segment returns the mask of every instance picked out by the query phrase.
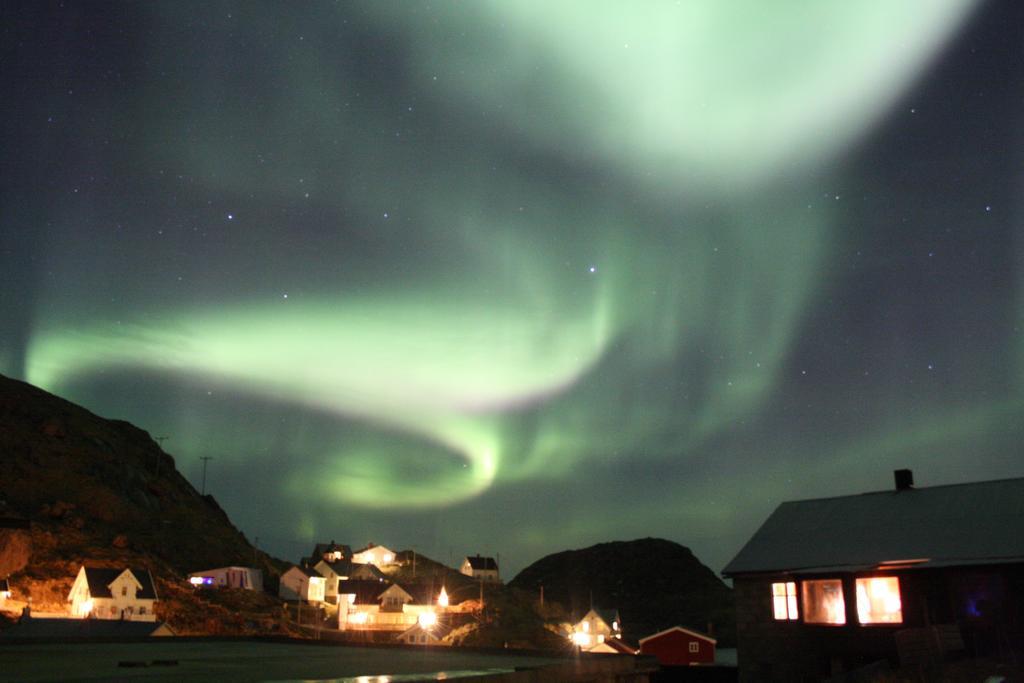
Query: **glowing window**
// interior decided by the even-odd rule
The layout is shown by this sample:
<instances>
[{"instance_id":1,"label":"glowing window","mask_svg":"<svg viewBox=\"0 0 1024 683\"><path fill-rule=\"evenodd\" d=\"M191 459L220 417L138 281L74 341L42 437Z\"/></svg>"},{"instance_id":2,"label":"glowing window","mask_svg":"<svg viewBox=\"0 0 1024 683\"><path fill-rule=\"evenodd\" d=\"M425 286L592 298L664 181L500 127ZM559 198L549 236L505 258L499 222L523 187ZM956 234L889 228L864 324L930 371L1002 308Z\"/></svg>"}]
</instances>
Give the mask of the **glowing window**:
<instances>
[{"instance_id":1,"label":"glowing window","mask_svg":"<svg viewBox=\"0 0 1024 683\"><path fill-rule=\"evenodd\" d=\"M846 623L845 610L842 582L836 578L827 580L814 580L802 582L802 592L804 619L805 623L821 624L842 625Z\"/></svg>"},{"instance_id":2,"label":"glowing window","mask_svg":"<svg viewBox=\"0 0 1024 683\"><path fill-rule=\"evenodd\" d=\"M798 613L796 587L795 581L786 583L772 583L773 607L774 618L777 620L794 620L798 619Z\"/></svg>"},{"instance_id":3,"label":"glowing window","mask_svg":"<svg viewBox=\"0 0 1024 683\"><path fill-rule=\"evenodd\" d=\"M902 623L902 609L898 577L872 577L870 578L857 578L856 583L858 619L861 624L883 624Z\"/></svg>"},{"instance_id":4,"label":"glowing window","mask_svg":"<svg viewBox=\"0 0 1024 683\"><path fill-rule=\"evenodd\" d=\"M699 651L699 643L695 642L692 642L688 643L688 648L690 653L698 653Z\"/></svg>"}]
</instances>

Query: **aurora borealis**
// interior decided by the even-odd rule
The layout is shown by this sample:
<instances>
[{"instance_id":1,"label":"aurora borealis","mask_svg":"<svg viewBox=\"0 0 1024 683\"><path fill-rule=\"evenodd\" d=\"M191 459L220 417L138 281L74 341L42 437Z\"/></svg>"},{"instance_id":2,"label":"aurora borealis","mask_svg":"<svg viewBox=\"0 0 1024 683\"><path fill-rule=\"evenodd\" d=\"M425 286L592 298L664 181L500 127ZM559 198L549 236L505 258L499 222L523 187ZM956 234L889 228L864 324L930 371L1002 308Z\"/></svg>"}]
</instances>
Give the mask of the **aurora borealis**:
<instances>
[{"instance_id":1,"label":"aurora borealis","mask_svg":"<svg viewBox=\"0 0 1024 683\"><path fill-rule=\"evenodd\" d=\"M683 543L717 570L780 501L887 488L894 468L912 467L920 485L1023 475L1024 365L1021 320L1024 124L1024 12L1016 3L939 0L816 3L700 1L633 3L517 2L311 2L10 3L3 7L4 190L0 198L0 371L162 436L182 471L198 485L201 456L211 456L207 488L243 530L271 552L294 560L319 539L415 548L442 561L471 552L501 553L506 577L546 553L613 539L660 536Z\"/></svg>"}]
</instances>

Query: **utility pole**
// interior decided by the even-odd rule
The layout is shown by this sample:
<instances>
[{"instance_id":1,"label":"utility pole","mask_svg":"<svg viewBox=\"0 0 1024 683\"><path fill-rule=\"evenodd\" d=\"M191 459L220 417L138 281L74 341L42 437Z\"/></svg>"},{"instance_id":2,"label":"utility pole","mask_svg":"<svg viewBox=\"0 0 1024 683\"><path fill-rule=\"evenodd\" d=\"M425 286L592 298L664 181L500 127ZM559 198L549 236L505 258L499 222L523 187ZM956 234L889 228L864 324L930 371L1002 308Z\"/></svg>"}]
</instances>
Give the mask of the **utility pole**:
<instances>
[{"instance_id":1,"label":"utility pole","mask_svg":"<svg viewBox=\"0 0 1024 683\"><path fill-rule=\"evenodd\" d=\"M202 486L201 491L201 495L205 496L206 475L207 471L207 467L208 461L213 459L212 456L200 456L200 458L203 462Z\"/></svg>"},{"instance_id":2,"label":"utility pole","mask_svg":"<svg viewBox=\"0 0 1024 683\"><path fill-rule=\"evenodd\" d=\"M156 469L155 476L159 478L160 467L160 463L163 450L163 442L171 437L167 436L158 436L153 439L158 442L159 448L161 452L157 454L156 463Z\"/></svg>"}]
</instances>

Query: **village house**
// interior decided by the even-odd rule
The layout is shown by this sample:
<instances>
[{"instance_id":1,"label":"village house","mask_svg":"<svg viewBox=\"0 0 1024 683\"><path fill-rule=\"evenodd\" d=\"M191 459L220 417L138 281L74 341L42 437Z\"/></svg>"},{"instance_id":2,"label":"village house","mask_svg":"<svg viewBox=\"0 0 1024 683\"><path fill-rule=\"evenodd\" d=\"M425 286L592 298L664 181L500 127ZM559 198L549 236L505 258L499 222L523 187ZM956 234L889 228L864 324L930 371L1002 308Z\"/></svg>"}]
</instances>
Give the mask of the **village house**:
<instances>
[{"instance_id":1,"label":"village house","mask_svg":"<svg viewBox=\"0 0 1024 683\"><path fill-rule=\"evenodd\" d=\"M676 626L640 639L639 654L655 656L662 666L684 666L715 663L716 640L709 636L680 626Z\"/></svg>"},{"instance_id":2,"label":"village house","mask_svg":"<svg viewBox=\"0 0 1024 683\"><path fill-rule=\"evenodd\" d=\"M303 559L303 564L307 566L314 566L322 560L327 562L352 561L353 554L349 545L337 544L333 539L328 543L316 543L310 557Z\"/></svg>"},{"instance_id":3,"label":"village house","mask_svg":"<svg viewBox=\"0 0 1024 683\"><path fill-rule=\"evenodd\" d=\"M67 599L71 604L71 614L78 618L119 619L134 621L156 621L154 609L157 598L154 582L149 570L134 568L117 569L105 568L94 568L81 566Z\"/></svg>"},{"instance_id":4,"label":"village house","mask_svg":"<svg viewBox=\"0 0 1024 683\"><path fill-rule=\"evenodd\" d=\"M494 558L477 556L466 556L460 567L460 572L465 575L483 582L491 582L496 583L500 582L499 571L498 565Z\"/></svg>"},{"instance_id":5,"label":"village house","mask_svg":"<svg viewBox=\"0 0 1024 683\"><path fill-rule=\"evenodd\" d=\"M781 681L819 679L885 660L891 665L934 665L948 655L1021 660L1024 629L1024 478L914 489L911 471L897 470L892 490L848 496L782 503L722 572L735 581L739 670L741 681Z\"/></svg>"},{"instance_id":6,"label":"village house","mask_svg":"<svg viewBox=\"0 0 1024 683\"><path fill-rule=\"evenodd\" d=\"M569 639L583 651L589 651L596 646L603 644L608 640L621 638L622 634L621 621L617 610L602 610L591 608L583 617L572 626Z\"/></svg>"},{"instance_id":7,"label":"village house","mask_svg":"<svg viewBox=\"0 0 1024 683\"><path fill-rule=\"evenodd\" d=\"M448 599L443 585L432 586L428 584L408 584L404 587L398 584L371 580L349 580L338 583L338 628L344 630L378 630L405 631L415 624L430 625L436 622L438 615L446 612Z\"/></svg>"},{"instance_id":8,"label":"village house","mask_svg":"<svg viewBox=\"0 0 1024 683\"><path fill-rule=\"evenodd\" d=\"M189 574L189 582L197 587L237 588L258 591L263 590L262 572L258 569L250 567L232 566L205 570Z\"/></svg>"},{"instance_id":9,"label":"village house","mask_svg":"<svg viewBox=\"0 0 1024 683\"><path fill-rule=\"evenodd\" d=\"M333 604L337 603L338 595L337 591L339 582L347 580L360 580L385 581L388 577L373 564L358 564L351 561L342 561L330 562L321 560L312 567L325 578L325 601Z\"/></svg>"},{"instance_id":10,"label":"village house","mask_svg":"<svg viewBox=\"0 0 1024 683\"><path fill-rule=\"evenodd\" d=\"M451 631L451 627L436 622L432 622L428 619L424 619L424 623L419 621L408 629L396 636L395 641L408 645L429 646L444 646L448 644L443 640Z\"/></svg>"},{"instance_id":11,"label":"village house","mask_svg":"<svg viewBox=\"0 0 1024 683\"><path fill-rule=\"evenodd\" d=\"M314 568L293 566L280 577L279 592L279 597L288 601L304 601L312 603L325 602L325 579Z\"/></svg>"},{"instance_id":12,"label":"village house","mask_svg":"<svg viewBox=\"0 0 1024 683\"><path fill-rule=\"evenodd\" d=\"M382 567L396 563L396 553L385 547L369 543L366 547L352 554L352 562L359 564L371 564L378 567Z\"/></svg>"}]
</instances>

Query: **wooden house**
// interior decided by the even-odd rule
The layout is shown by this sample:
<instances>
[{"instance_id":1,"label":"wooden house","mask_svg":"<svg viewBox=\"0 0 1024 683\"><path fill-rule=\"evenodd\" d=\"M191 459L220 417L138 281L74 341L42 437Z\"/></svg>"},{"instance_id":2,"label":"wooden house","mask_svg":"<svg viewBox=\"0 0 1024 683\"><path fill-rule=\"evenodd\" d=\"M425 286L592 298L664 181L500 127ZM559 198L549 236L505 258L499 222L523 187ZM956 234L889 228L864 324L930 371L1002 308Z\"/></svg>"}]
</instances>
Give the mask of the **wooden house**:
<instances>
[{"instance_id":1,"label":"wooden house","mask_svg":"<svg viewBox=\"0 0 1024 683\"><path fill-rule=\"evenodd\" d=\"M352 554L352 562L359 564L371 564L381 568L396 563L396 553L386 547L369 543L366 547Z\"/></svg>"},{"instance_id":2,"label":"wooden house","mask_svg":"<svg viewBox=\"0 0 1024 683\"><path fill-rule=\"evenodd\" d=\"M132 568L96 568L81 566L68 597L73 616L82 618L113 619L151 622L156 620L154 609L157 598L154 581L148 569Z\"/></svg>"},{"instance_id":3,"label":"wooden house","mask_svg":"<svg viewBox=\"0 0 1024 683\"><path fill-rule=\"evenodd\" d=\"M460 567L460 573L483 582L491 582L496 583L500 582L499 569L498 565L494 558L490 557L483 557L479 555L465 557L463 562Z\"/></svg>"},{"instance_id":4,"label":"wooden house","mask_svg":"<svg viewBox=\"0 0 1024 683\"><path fill-rule=\"evenodd\" d=\"M323 561L331 562L352 561L353 553L350 546L343 544L337 544L333 539L328 543L316 543L310 557L304 559L303 564L310 566L315 566L318 562Z\"/></svg>"},{"instance_id":5,"label":"wooden house","mask_svg":"<svg viewBox=\"0 0 1024 683\"><path fill-rule=\"evenodd\" d=\"M281 575L279 587L279 598L290 601L304 601L312 603L325 602L325 579L314 568L293 566Z\"/></svg>"},{"instance_id":6,"label":"wooden house","mask_svg":"<svg viewBox=\"0 0 1024 683\"><path fill-rule=\"evenodd\" d=\"M443 640L451 631L451 627L437 623L426 624L418 622L395 637L397 642L409 645L428 646L444 646L448 644Z\"/></svg>"},{"instance_id":7,"label":"wooden house","mask_svg":"<svg viewBox=\"0 0 1024 683\"><path fill-rule=\"evenodd\" d=\"M713 664L715 660L716 640L705 634L678 626L670 628L640 639L639 654L655 656L662 666L683 666L705 664Z\"/></svg>"},{"instance_id":8,"label":"wooden house","mask_svg":"<svg viewBox=\"0 0 1024 683\"><path fill-rule=\"evenodd\" d=\"M577 645L582 651L589 651L596 646L602 644L607 640L614 639L622 637L622 625L617 610L603 610L591 608L584 616L573 625L569 637L573 644Z\"/></svg>"},{"instance_id":9,"label":"wooden house","mask_svg":"<svg viewBox=\"0 0 1024 683\"><path fill-rule=\"evenodd\" d=\"M945 657L964 655L1002 659L1021 658L1024 641L1024 478L914 489L912 472L898 469L892 490L841 497L787 502L779 506L722 572L734 580L740 677L742 681L816 680L869 665L928 664Z\"/></svg>"}]
</instances>

